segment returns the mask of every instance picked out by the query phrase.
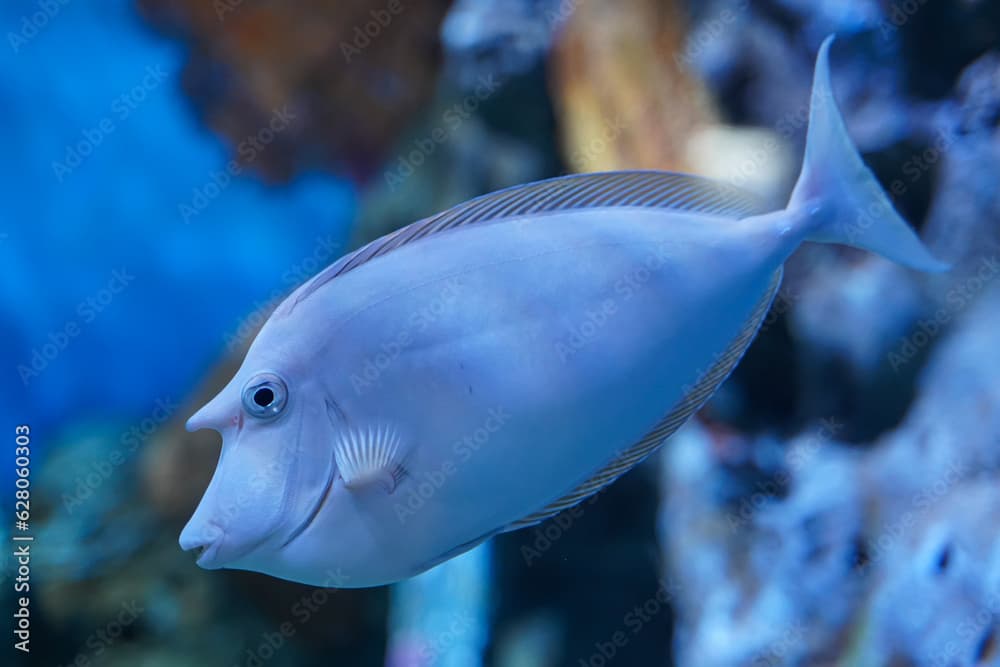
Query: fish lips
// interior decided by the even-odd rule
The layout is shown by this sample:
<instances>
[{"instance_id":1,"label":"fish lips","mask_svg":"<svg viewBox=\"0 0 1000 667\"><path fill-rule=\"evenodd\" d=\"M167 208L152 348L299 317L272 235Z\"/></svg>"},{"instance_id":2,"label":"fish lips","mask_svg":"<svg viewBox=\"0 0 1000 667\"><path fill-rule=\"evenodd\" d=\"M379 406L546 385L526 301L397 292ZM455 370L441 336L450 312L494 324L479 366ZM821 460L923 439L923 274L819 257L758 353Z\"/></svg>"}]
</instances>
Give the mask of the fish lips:
<instances>
[{"instance_id":1,"label":"fish lips","mask_svg":"<svg viewBox=\"0 0 1000 667\"><path fill-rule=\"evenodd\" d=\"M196 564L205 569L218 569L222 566L215 560L219 550L219 543L214 543L209 545L194 548L197 557Z\"/></svg>"},{"instance_id":2,"label":"fish lips","mask_svg":"<svg viewBox=\"0 0 1000 667\"><path fill-rule=\"evenodd\" d=\"M190 524L185 528L180 537L179 544L184 551L193 551L196 556L196 564L205 569L219 569L225 566L227 561L232 561L233 559L225 557L222 547L225 540L225 533L220 527L213 523L208 523L201 529L192 528Z\"/></svg>"},{"instance_id":3,"label":"fish lips","mask_svg":"<svg viewBox=\"0 0 1000 667\"><path fill-rule=\"evenodd\" d=\"M230 535L216 523L209 521L200 527L189 524L183 530L179 539L179 544L182 550L194 552L197 565L205 569L219 569L238 566L272 538L273 532L253 541L234 545Z\"/></svg>"}]
</instances>

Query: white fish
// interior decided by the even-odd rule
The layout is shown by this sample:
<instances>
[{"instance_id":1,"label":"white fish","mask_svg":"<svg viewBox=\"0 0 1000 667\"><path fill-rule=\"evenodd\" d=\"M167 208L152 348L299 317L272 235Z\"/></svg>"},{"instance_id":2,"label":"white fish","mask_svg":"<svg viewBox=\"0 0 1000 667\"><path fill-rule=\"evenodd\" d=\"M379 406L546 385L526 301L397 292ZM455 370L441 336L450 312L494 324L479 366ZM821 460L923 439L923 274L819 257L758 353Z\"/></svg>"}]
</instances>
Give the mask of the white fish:
<instances>
[{"instance_id":1,"label":"white fish","mask_svg":"<svg viewBox=\"0 0 1000 667\"><path fill-rule=\"evenodd\" d=\"M832 96L828 70L829 37L818 55L803 170L786 209L764 213L753 197L732 187L681 174L648 171L577 175L520 186L476 199L384 237L333 264L291 295L266 322L232 381L187 423L189 429L214 428L224 436L221 457L209 488L180 538L181 547L200 551L199 565L251 570L314 585L353 587L387 584L416 574L498 533L535 523L592 495L652 452L717 389L749 345L779 286L783 262L804 241L840 243L867 249L918 270L945 270L898 215L850 141Z\"/></svg>"}]
</instances>

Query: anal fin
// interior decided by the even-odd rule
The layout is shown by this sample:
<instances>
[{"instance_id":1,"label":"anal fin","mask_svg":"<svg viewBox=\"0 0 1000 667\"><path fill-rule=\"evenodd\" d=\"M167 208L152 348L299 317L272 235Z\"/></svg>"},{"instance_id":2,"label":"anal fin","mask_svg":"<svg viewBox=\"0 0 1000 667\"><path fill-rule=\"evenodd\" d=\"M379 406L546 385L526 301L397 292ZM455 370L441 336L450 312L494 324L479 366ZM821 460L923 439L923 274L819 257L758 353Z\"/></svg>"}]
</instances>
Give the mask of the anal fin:
<instances>
[{"instance_id":1,"label":"anal fin","mask_svg":"<svg viewBox=\"0 0 1000 667\"><path fill-rule=\"evenodd\" d=\"M418 574L437 566L474 548L503 531L503 529L497 529L489 532L479 537L459 545L448 550L442 554L428 561L417 568L413 575Z\"/></svg>"}]
</instances>

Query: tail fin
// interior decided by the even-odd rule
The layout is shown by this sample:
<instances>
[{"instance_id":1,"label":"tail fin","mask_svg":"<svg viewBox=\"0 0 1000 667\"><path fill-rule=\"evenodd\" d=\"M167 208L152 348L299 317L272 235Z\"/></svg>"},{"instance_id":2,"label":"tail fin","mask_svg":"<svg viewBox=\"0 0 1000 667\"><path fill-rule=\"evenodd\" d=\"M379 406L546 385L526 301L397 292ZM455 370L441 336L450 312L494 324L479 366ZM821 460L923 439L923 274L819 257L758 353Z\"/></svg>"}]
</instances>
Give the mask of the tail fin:
<instances>
[{"instance_id":1,"label":"tail fin","mask_svg":"<svg viewBox=\"0 0 1000 667\"><path fill-rule=\"evenodd\" d=\"M832 93L829 70L829 50L834 38L831 34L823 43L816 60L804 162L788 206L789 211L807 207L816 211L809 216L813 227L806 238L811 241L843 244L868 250L911 268L935 272L947 270L950 266L933 257L915 233L898 214L871 171L866 167L848 135Z\"/></svg>"}]
</instances>

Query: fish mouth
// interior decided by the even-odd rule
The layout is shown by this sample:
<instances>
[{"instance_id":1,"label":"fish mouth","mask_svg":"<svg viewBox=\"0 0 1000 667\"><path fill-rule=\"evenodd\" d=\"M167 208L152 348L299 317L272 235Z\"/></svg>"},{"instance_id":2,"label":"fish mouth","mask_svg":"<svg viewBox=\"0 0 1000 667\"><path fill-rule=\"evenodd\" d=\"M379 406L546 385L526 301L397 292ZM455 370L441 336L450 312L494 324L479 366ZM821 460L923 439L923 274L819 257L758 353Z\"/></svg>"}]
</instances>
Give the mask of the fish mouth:
<instances>
[{"instance_id":1,"label":"fish mouth","mask_svg":"<svg viewBox=\"0 0 1000 667\"><path fill-rule=\"evenodd\" d=\"M196 557L196 564L206 569L216 569L222 566L217 561L218 555L226 534L215 523L209 523L202 534L193 536L190 535L189 529L185 529L180 538L180 546L185 551L193 553Z\"/></svg>"},{"instance_id":2,"label":"fish mouth","mask_svg":"<svg viewBox=\"0 0 1000 667\"><path fill-rule=\"evenodd\" d=\"M227 536L224 534L211 542L194 544L186 547L182 545L183 549L194 554L198 566L208 570L221 569L230 566L254 551L263 544L266 538L260 539L239 548L235 551L231 548L224 552L223 547Z\"/></svg>"},{"instance_id":3,"label":"fish mouth","mask_svg":"<svg viewBox=\"0 0 1000 667\"><path fill-rule=\"evenodd\" d=\"M312 525L331 493L336 471L336 466L331 462L324 486L316 501L310 510L305 520L291 532L280 548L284 549L296 539L307 529Z\"/></svg>"},{"instance_id":4,"label":"fish mouth","mask_svg":"<svg viewBox=\"0 0 1000 667\"><path fill-rule=\"evenodd\" d=\"M196 547L192 550L196 557L196 564L200 567L207 569L216 569L220 566L214 562L216 556L219 549L220 540L209 544Z\"/></svg>"}]
</instances>

